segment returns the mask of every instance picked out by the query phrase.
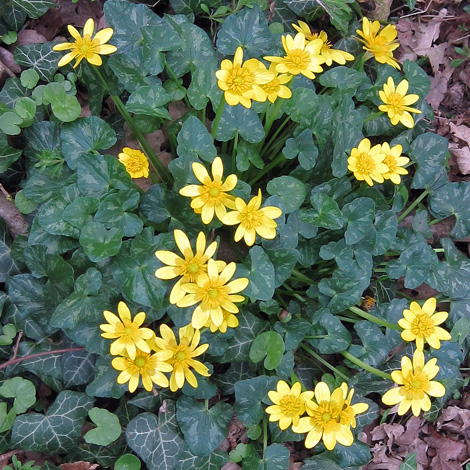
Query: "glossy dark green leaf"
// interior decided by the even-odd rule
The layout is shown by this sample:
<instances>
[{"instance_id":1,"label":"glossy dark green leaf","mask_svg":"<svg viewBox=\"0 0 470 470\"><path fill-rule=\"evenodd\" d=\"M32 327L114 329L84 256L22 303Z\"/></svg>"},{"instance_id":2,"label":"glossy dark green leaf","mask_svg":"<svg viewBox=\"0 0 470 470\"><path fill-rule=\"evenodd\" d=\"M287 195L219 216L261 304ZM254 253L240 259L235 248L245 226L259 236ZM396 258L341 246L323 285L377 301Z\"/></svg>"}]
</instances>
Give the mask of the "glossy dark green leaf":
<instances>
[{"instance_id":1,"label":"glossy dark green leaf","mask_svg":"<svg viewBox=\"0 0 470 470\"><path fill-rule=\"evenodd\" d=\"M228 432L228 426L233 414L232 406L226 403L219 402L209 409L205 409L204 403L199 402L191 397L182 396L178 399L177 406L177 417L178 423L185 437L185 440L193 454L200 456L206 456L212 453L224 439Z\"/></svg>"},{"instance_id":2,"label":"glossy dark green leaf","mask_svg":"<svg viewBox=\"0 0 470 470\"><path fill-rule=\"evenodd\" d=\"M111 364L111 361L113 357L108 355L108 356L99 356L94 367L94 378L88 385L85 392L90 396L112 398L118 399L124 395L128 389L127 384L119 385L117 382L117 378L120 372L113 368Z\"/></svg>"},{"instance_id":3,"label":"glossy dark green leaf","mask_svg":"<svg viewBox=\"0 0 470 470\"><path fill-rule=\"evenodd\" d=\"M85 252L87 254L91 261L96 262L101 261L111 256L115 255L119 252L124 234L121 228L114 228L107 230L104 225L97 222L92 222L83 227L81 232L79 241Z\"/></svg>"},{"instance_id":4,"label":"glossy dark green leaf","mask_svg":"<svg viewBox=\"0 0 470 470\"><path fill-rule=\"evenodd\" d=\"M362 346L358 345L354 345L350 346L349 351L352 355L363 361L367 364L376 367L382 365L386 360L391 348L390 347L386 338L378 326L374 325L369 321L358 321L354 326L355 330L362 342Z\"/></svg>"},{"instance_id":5,"label":"glossy dark green leaf","mask_svg":"<svg viewBox=\"0 0 470 470\"><path fill-rule=\"evenodd\" d=\"M205 108L210 99L213 103L220 94L220 90L217 85L217 79L214 72L217 70L217 65L211 61L206 63L199 63L192 75L191 83L187 90L187 95L190 103L197 111Z\"/></svg>"},{"instance_id":6,"label":"glossy dark green leaf","mask_svg":"<svg viewBox=\"0 0 470 470\"><path fill-rule=\"evenodd\" d=\"M226 104L217 129L216 139L223 142L231 140L237 134L248 142L253 143L261 142L265 134L263 127L256 112L252 108L248 109L244 108L242 105L230 106Z\"/></svg>"},{"instance_id":7,"label":"glossy dark green leaf","mask_svg":"<svg viewBox=\"0 0 470 470\"><path fill-rule=\"evenodd\" d=\"M306 186L299 180L290 176L280 176L269 181L267 185L267 191L270 195L278 195L283 203L285 213L289 213L300 208L306 197Z\"/></svg>"},{"instance_id":8,"label":"glossy dark green leaf","mask_svg":"<svg viewBox=\"0 0 470 470\"><path fill-rule=\"evenodd\" d=\"M318 154L318 150L313 141L312 131L305 129L295 138L290 138L286 141L286 145L283 150L283 153L286 158L291 159L298 157L298 160L302 168L306 170L312 169L315 165Z\"/></svg>"},{"instance_id":9,"label":"glossy dark green leaf","mask_svg":"<svg viewBox=\"0 0 470 470\"><path fill-rule=\"evenodd\" d=\"M63 212L63 220L77 228L81 228L93 221L93 214L97 211L99 204L99 200L93 197L86 196L84 197L78 197L65 208Z\"/></svg>"},{"instance_id":10,"label":"glossy dark green leaf","mask_svg":"<svg viewBox=\"0 0 470 470\"><path fill-rule=\"evenodd\" d=\"M129 423L126 429L126 438L128 446L141 457L147 465L149 470L166 470L175 467L184 448L184 441L180 435L179 428L177 423L175 405L173 401L169 400L165 400L157 415L149 413L141 413Z\"/></svg>"},{"instance_id":11,"label":"glossy dark green leaf","mask_svg":"<svg viewBox=\"0 0 470 470\"><path fill-rule=\"evenodd\" d=\"M0 173L6 172L9 167L15 162L19 159L22 154L22 151L11 147L8 144L6 138L0 138Z\"/></svg>"},{"instance_id":12,"label":"glossy dark green leaf","mask_svg":"<svg viewBox=\"0 0 470 470\"><path fill-rule=\"evenodd\" d=\"M320 353L325 354L330 354L345 351L351 343L351 335L338 318L320 309L316 314L314 321L318 321L321 326L326 330L327 337L319 340L309 340L310 343L316 346Z\"/></svg>"},{"instance_id":13,"label":"glossy dark green leaf","mask_svg":"<svg viewBox=\"0 0 470 470\"><path fill-rule=\"evenodd\" d=\"M252 362L258 363L264 360L263 366L268 370L273 370L281 363L285 348L284 342L280 334L274 331L267 331L256 337L251 346L249 356Z\"/></svg>"},{"instance_id":14,"label":"glossy dark green leaf","mask_svg":"<svg viewBox=\"0 0 470 470\"><path fill-rule=\"evenodd\" d=\"M169 102L170 98L168 94L161 85L155 85L151 86L142 86L130 95L125 107L129 112L140 115L153 116L165 119L171 120L171 117L167 109L162 106L166 105Z\"/></svg>"},{"instance_id":15,"label":"glossy dark green leaf","mask_svg":"<svg viewBox=\"0 0 470 470\"><path fill-rule=\"evenodd\" d=\"M254 7L249 9L243 9L238 13L228 16L224 22L222 27L218 33L217 42L217 49L221 54L230 55L234 55L237 47L242 47L246 54L245 60L254 57L259 58L263 55L271 52L273 44L273 36L269 28L264 14L257 4Z\"/></svg>"},{"instance_id":16,"label":"glossy dark green leaf","mask_svg":"<svg viewBox=\"0 0 470 470\"><path fill-rule=\"evenodd\" d=\"M19 272L20 267L20 263L18 263L12 258L11 253L11 242L8 233L7 227L3 219L0 219L0 282L5 282L13 275Z\"/></svg>"},{"instance_id":17,"label":"glossy dark green leaf","mask_svg":"<svg viewBox=\"0 0 470 470\"><path fill-rule=\"evenodd\" d=\"M52 50L52 47L57 43L53 42L46 42L39 44L29 44L21 46L15 48L14 54L15 62L19 65L33 69L38 73L41 80L48 82L52 80L54 75L58 68L58 61L63 57L63 52L57 52Z\"/></svg>"},{"instance_id":18,"label":"glossy dark green leaf","mask_svg":"<svg viewBox=\"0 0 470 470\"><path fill-rule=\"evenodd\" d=\"M88 410L91 409L94 400L83 393L66 390L59 393L53 405L48 408L46 415L35 413L18 416L14 422L11 439L14 446L25 450L57 454L70 451L76 446L81 434L82 425L87 415Z\"/></svg>"},{"instance_id":19,"label":"glossy dark green leaf","mask_svg":"<svg viewBox=\"0 0 470 470\"><path fill-rule=\"evenodd\" d=\"M342 90L351 90L355 91L367 78L365 74L351 68L344 66L336 66L326 71L319 76L319 81L323 86L333 88L338 88Z\"/></svg>"},{"instance_id":20,"label":"glossy dark green leaf","mask_svg":"<svg viewBox=\"0 0 470 470\"><path fill-rule=\"evenodd\" d=\"M326 194L324 193L312 193L310 200L313 208L304 213L309 215L308 222L316 226L334 230L342 228L343 224L343 217L339 208L335 200Z\"/></svg>"},{"instance_id":21,"label":"glossy dark green leaf","mask_svg":"<svg viewBox=\"0 0 470 470\"><path fill-rule=\"evenodd\" d=\"M26 13L30 17L36 19L43 15L51 8L56 7L54 0L10 0L13 7L18 7Z\"/></svg>"},{"instance_id":22,"label":"glossy dark green leaf","mask_svg":"<svg viewBox=\"0 0 470 470\"><path fill-rule=\"evenodd\" d=\"M116 144L116 134L109 124L96 116L90 116L77 119L73 122L63 126L61 132L61 140L64 157L67 163L71 169L76 169L79 160L83 155L94 154L94 158L101 158L97 153L100 150L105 150Z\"/></svg>"},{"instance_id":23,"label":"glossy dark green leaf","mask_svg":"<svg viewBox=\"0 0 470 470\"><path fill-rule=\"evenodd\" d=\"M214 142L209 132L203 123L199 119L194 116L190 116L183 124L177 137L178 146L177 151L179 157L195 159L199 158L207 162L212 162L217 155L217 151L214 145Z\"/></svg>"},{"instance_id":24,"label":"glossy dark green leaf","mask_svg":"<svg viewBox=\"0 0 470 470\"><path fill-rule=\"evenodd\" d=\"M36 162L44 151L48 152L61 154L60 129L57 123L48 121L36 122L29 128L25 129L23 132L26 142L24 152L26 156ZM47 170L41 174L48 175ZM62 174L62 184L64 179ZM43 201L37 201L33 199L37 202L45 202Z\"/></svg>"},{"instance_id":25,"label":"glossy dark green leaf","mask_svg":"<svg viewBox=\"0 0 470 470\"><path fill-rule=\"evenodd\" d=\"M409 85L409 93L414 93L419 95L421 99L425 98L429 92L431 88L431 81L428 75L416 62L408 60L403 61L403 70L405 77L408 81Z\"/></svg>"},{"instance_id":26,"label":"glossy dark green leaf","mask_svg":"<svg viewBox=\"0 0 470 470\"><path fill-rule=\"evenodd\" d=\"M354 244L361 240L372 226L375 213L375 204L372 199L364 197L360 197L347 204L344 205L342 212L344 220L347 225L345 236L346 243L350 245Z\"/></svg>"},{"instance_id":27,"label":"glossy dark green leaf","mask_svg":"<svg viewBox=\"0 0 470 470\"><path fill-rule=\"evenodd\" d=\"M63 377L65 388L73 387L81 385L85 385L92 381L94 372L94 368L97 356L86 351L82 350L83 351L73 351L62 354L62 367L64 372Z\"/></svg>"},{"instance_id":28,"label":"glossy dark green leaf","mask_svg":"<svg viewBox=\"0 0 470 470\"><path fill-rule=\"evenodd\" d=\"M417 453L415 452L411 452L406 455L405 459L401 465L400 464L399 470L417 470Z\"/></svg>"}]
</instances>

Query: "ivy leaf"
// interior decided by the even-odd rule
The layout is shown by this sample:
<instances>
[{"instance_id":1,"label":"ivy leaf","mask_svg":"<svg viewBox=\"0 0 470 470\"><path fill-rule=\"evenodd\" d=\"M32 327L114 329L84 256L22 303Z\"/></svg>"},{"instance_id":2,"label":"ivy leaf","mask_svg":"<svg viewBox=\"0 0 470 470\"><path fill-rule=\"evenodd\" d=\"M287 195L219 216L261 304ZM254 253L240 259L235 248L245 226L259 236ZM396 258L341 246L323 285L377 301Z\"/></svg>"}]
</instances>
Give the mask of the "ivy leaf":
<instances>
[{"instance_id":1,"label":"ivy leaf","mask_svg":"<svg viewBox=\"0 0 470 470\"><path fill-rule=\"evenodd\" d=\"M104 225L97 222L91 222L82 229L79 240L80 244L92 262L98 262L115 255L119 252L124 234L123 230L119 228L112 228L108 231Z\"/></svg>"},{"instance_id":2,"label":"ivy leaf","mask_svg":"<svg viewBox=\"0 0 470 470\"><path fill-rule=\"evenodd\" d=\"M229 141L238 135L250 143L256 143L261 141L265 135L263 127L257 113L252 108L248 109L239 104L235 106L225 106L217 129L216 139L222 142Z\"/></svg>"},{"instance_id":3,"label":"ivy leaf","mask_svg":"<svg viewBox=\"0 0 470 470\"><path fill-rule=\"evenodd\" d=\"M450 234L454 239L462 239L470 235L470 186L464 182L457 182L455 183L448 183L432 193L429 203L429 207L433 215L438 218L446 218L454 215L456 219L455 225Z\"/></svg>"},{"instance_id":4,"label":"ivy leaf","mask_svg":"<svg viewBox=\"0 0 470 470\"><path fill-rule=\"evenodd\" d=\"M345 240L348 245L352 245L360 241L370 229L374 220L375 210L375 202L370 198L360 197L347 204L344 205L342 212L345 223L347 223L347 227L345 235Z\"/></svg>"},{"instance_id":5,"label":"ivy leaf","mask_svg":"<svg viewBox=\"0 0 470 470\"><path fill-rule=\"evenodd\" d=\"M0 395L6 398L14 398L13 407L14 411L18 414L25 413L29 408L35 404L36 400L36 390L34 385L31 381L18 377L14 377L5 381L0 388Z\"/></svg>"},{"instance_id":6,"label":"ivy leaf","mask_svg":"<svg viewBox=\"0 0 470 470\"><path fill-rule=\"evenodd\" d=\"M13 424L11 442L14 447L30 451L42 452L52 454L59 454L69 452L75 448L81 435L81 429L88 412L91 408L94 400L83 393L66 390L59 393L54 403L47 411L46 415L35 413L18 416Z\"/></svg>"},{"instance_id":7,"label":"ivy leaf","mask_svg":"<svg viewBox=\"0 0 470 470\"><path fill-rule=\"evenodd\" d=\"M128 387L125 384L121 385L117 384L118 371L111 366L112 356L99 356L94 367L94 379L87 385L86 392L89 396L111 398L120 399L126 392Z\"/></svg>"},{"instance_id":8,"label":"ivy leaf","mask_svg":"<svg viewBox=\"0 0 470 470\"><path fill-rule=\"evenodd\" d=\"M264 14L256 3L252 8L246 8L235 14L228 16L225 20L222 27L218 33L217 42L217 49L221 54L230 55L234 55L237 48L242 47L247 53L247 57L244 57L245 60L254 57L261 57L262 55L271 53L273 45L273 36L269 28Z\"/></svg>"},{"instance_id":9,"label":"ivy leaf","mask_svg":"<svg viewBox=\"0 0 470 470\"><path fill-rule=\"evenodd\" d=\"M399 470L416 470L417 468L417 453L415 452L411 452L406 455L405 459L401 465L400 464Z\"/></svg>"},{"instance_id":10,"label":"ivy leaf","mask_svg":"<svg viewBox=\"0 0 470 470\"><path fill-rule=\"evenodd\" d=\"M211 454L223 440L228 433L228 426L233 414L232 406L226 403L220 402L216 404L211 408L206 410L204 404L191 397L182 396L178 399L177 406L177 419L189 448L195 455L204 456Z\"/></svg>"},{"instance_id":11,"label":"ivy leaf","mask_svg":"<svg viewBox=\"0 0 470 470\"><path fill-rule=\"evenodd\" d=\"M64 386L68 388L88 384L93 379L94 367L95 367L96 355L90 353L84 350L80 351L73 351L62 354L62 363Z\"/></svg>"},{"instance_id":12,"label":"ivy leaf","mask_svg":"<svg viewBox=\"0 0 470 470\"><path fill-rule=\"evenodd\" d=\"M184 447L184 442L179 433L179 428L176 420L175 405L173 401L169 400L165 400L159 411L158 416L150 413L141 413L129 423L126 429L126 438L128 446L141 457L147 465L150 470L166 470L174 468Z\"/></svg>"},{"instance_id":13,"label":"ivy leaf","mask_svg":"<svg viewBox=\"0 0 470 470\"><path fill-rule=\"evenodd\" d=\"M237 382L234 387L235 391L235 412L238 417L246 426L258 424L264 416L264 409L261 402L266 397L269 390L275 390L278 379L273 376L269 377L265 376L259 376L254 378Z\"/></svg>"},{"instance_id":14,"label":"ivy leaf","mask_svg":"<svg viewBox=\"0 0 470 470\"><path fill-rule=\"evenodd\" d=\"M41 154L46 153L54 154L55 153L61 155L60 128L57 122L44 121L34 123L30 128L26 128L23 132L26 143L24 151L25 155L35 162ZM61 186L63 186L65 172L63 172L60 178L61 182ZM47 175L47 170L42 173L37 172L36 174ZM44 201L38 201L34 199L37 202L46 202Z\"/></svg>"},{"instance_id":15,"label":"ivy leaf","mask_svg":"<svg viewBox=\"0 0 470 470\"><path fill-rule=\"evenodd\" d=\"M83 155L96 153L100 150L104 150L113 146L116 142L116 134L109 124L96 116L90 116L88 117L80 118L68 124L64 124L61 131L61 140L64 158L71 169L76 169L79 160ZM97 154L93 158L100 158Z\"/></svg>"},{"instance_id":16,"label":"ivy leaf","mask_svg":"<svg viewBox=\"0 0 470 470\"><path fill-rule=\"evenodd\" d=\"M192 160L199 158L211 163L217 155L217 151L214 145L213 139L204 124L199 119L194 116L190 116L183 124L178 134L177 139L178 144L177 151L179 157L184 158L189 158Z\"/></svg>"},{"instance_id":17,"label":"ivy leaf","mask_svg":"<svg viewBox=\"0 0 470 470\"><path fill-rule=\"evenodd\" d=\"M118 418L115 414L108 411L109 410L93 407L88 413L92 421L97 427L87 432L84 436L84 440L88 443L103 446L107 446L118 439L122 432L120 423Z\"/></svg>"},{"instance_id":18,"label":"ivy leaf","mask_svg":"<svg viewBox=\"0 0 470 470\"><path fill-rule=\"evenodd\" d=\"M251 346L249 356L253 363L258 363L264 360L264 367L268 370L273 370L279 365L282 359L285 348L284 342L280 334L274 331L267 331L256 337Z\"/></svg>"},{"instance_id":19,"label":"ivy leaf","mask_svg":"<svg viewBox=\"0 0 470 470\"><path fill-rule=\"evenodd\" d=\"M14 53L14 57L15 61L18 65L33 69L37 72L41 80L48 82L52 81L55 73L58 68L58 63L64 54L61 52L53 51L52 47L57 43L53 42L46 42L39 44L29 44L16 47ZM52 6L54 6L55 2L52 2ZM33 3L33 0L28 3Z\"/></svg>"},{"instance_id":20,"label":"ivy leaf","mask_svg":"<svg viewBox=\"0 0 470 470\"><path fill-rule=\"evenodd\" d=\"M18 272L20 267L18 263L14 261L11 255L10 240L5 222L0 218L0 282L5 282L12 276Z\"/></svg>"},{"instance_id":21,"label":"ivy leaf","mask_svg":"<svg viewBox=\"0 0 470 470\"><path fill-rule=\"evenodd\" d=\"M350 90L355 92L362 83L367 80L366 75L354 69L344 66L337 66L328 70L319 76L319 81L323 86L333 88L339 88L341 91Z\"/></svg>"},{"instance_id":22,"label":"ivy leaf","mask_svg":"<svg viewBox=\"0 0 470 470\"><path fill-rule=\"evenodd\" d=\"M190 450L186 448L180 455L175 470L191 470L195 469L214 470L220 470L225 464L229 462L229 456L224 452L216 450L207 456L197 456L192 454Z\"/></svg>"},{"instance_id":23,"label":"ivy leaf","mask_svg":"<svg viewBox=\"0 0 470 470\"><path fill-rule=\"evenodd\" d=\"M290 176L280 176L269 181L266 188L268 193L271 195L275 195L279 196L282 202L285 213L290 213L300 208L306 197L306 186L299 180Z\"/></svg>"},{"instance_id":24,"label":"ivy leaf","mask_svg":"<svg viewBox=\"0 0 470 470\"><path fill-rule=\"evenodd\" d=\"M43 15L51 8L57 6L53 0L11 0L11 4L22 9L30 18L36 19Z\"/></svg>"}]
</instances>

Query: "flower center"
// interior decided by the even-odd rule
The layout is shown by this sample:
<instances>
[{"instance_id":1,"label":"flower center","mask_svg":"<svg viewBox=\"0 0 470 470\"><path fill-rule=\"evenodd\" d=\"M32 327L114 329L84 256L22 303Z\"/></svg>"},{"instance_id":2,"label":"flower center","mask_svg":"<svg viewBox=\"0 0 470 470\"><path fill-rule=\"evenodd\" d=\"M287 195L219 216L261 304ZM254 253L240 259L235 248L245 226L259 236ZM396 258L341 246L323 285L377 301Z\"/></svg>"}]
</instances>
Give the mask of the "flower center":
<instances>
[{"instance_id":1,"label":"flower center","mask_svg":"<svg viewBox=\"0 0 470 470\"><path fill-rule=\"evenodd\" d=\"M179 351L174 355L174 359L179 362L185 359L186 355L183 351Z\"/></svg>"},{"instance_id":2,"label":"flower center","mask_svg":"<svg viewBox=\"0 0 470 470\"><path fill-rule=\"evenodd\" d=\"M196 263L192 262L194 263L189 264L188 269L189 272L193 274L197 273L199 269L199 267Z\"/></svg>"},{"instance_id":3,"label":"flower center","mask_svg":"<svg viewBox=\"0 0 470 470\"><path fill-rule=\"evenodd\" d=\"M127 336L131 336L133 332L132 328L128 327L126 327L125 330L125 335Z\"/></svg>"},{"instance_id":4,"label":"flower center","mask_svg":"<svg viewBox=\"0 0 470 470\"><path fill-rule=\"evenodd\" d=\"M268 94L275 93L279 91L279 83L277 78L272 79L269 83L262 85L261 86L264 91Z\"/></svg>"},{"instance_id":5,"label":"flower center","mask_svg":"<svg viewBox=\"0 0 470 470\"><path fill-rule=\"evenodd\" d=\"M421 315L417 315L412 324L411 330L413 334L418 335L422 335L427 336L432 334L434 330L434 324L432 320L428 315L424 314L419 314Z\"/></svg>"},{"instance_id":6,"label":"flower center","mask_svg":"<svg viewBox=\"0 0 470 470\"><path fill-rule=\"evenodd\" d=\"M399 94L395 93L391 93L388 97L389 103L395 113L402 113L403 111L403 98L404 97Z\"/></svg>"},{"instance_id":7,"label":"flower center","mask_svg":"<svg viewBox=\"0 0 470 470\"><path fill-rule=\"evenodd\" d=\"M242 67L233 68L227 82L229 89L229 91L235 94L240 95L250 90L254 82L254 77L252 73L248 70Z\"/></svg>"},{"instance_id":8,"label":"flower center","mask_svg":"<svg viewBox=\"0 0 470 470\"><path fill-rule=\"evenodd\" d=\"M389 50L387 39L383 36L379 35L372 40L370 45L372 53L375 55L380 55L385 54L390 51Z\"/></svg>"},{"instance_id":9,"label":"flower center","mask_svg":"<svg viewBox=\"0 0 470 470\"><path fill-rule=\"evenodd\" d=\"M323 421L326 422L330 421L331 419L331 414L329 413L323 413L322 418Z\"/></svg>"},{"instance_id":10,"label":"flower center","mask_svg":"<svg viewBox=\"0 0 470 470\"><path fill-rule=\"evenodd\" d=\"M131 156L127 162L126 165L129 171L134 172L136 172L142 169L142 165L140 159L136 156L132 156L131 154Z\"/></svg>"},{"instance_id":11,"label":"flower center","mask_svg":"<svg viewBox=\"0 0 470 470\"><path fill-rule=\"evenodd\" d=\"M364 174L366 174L370 173L374 170L375 166L374 160L373 159L369 154L364 152L360 154L357 158L357 166L360 172Z\"/></svg>"},{"instance_id":12,"label":"flower center","mask_svg":"<svg viewBox=\"0 0 470 470\"><path fill-rule=\"evenodd\" d=\"M391 173L395 172L395 171L397 167L397 162L395 158L391 155L387 155L384 160L383 163L388 166L389 170Z\"/></svg>"},{"instance_id":13,"label":"flower center","mask_svg":"<svg viewBox=\"0 0 470 470\"><path fill-rule=\"evenodd\" d=\"M140 356L135 359L135 365L140 369L142 369L145 365L146 361L147 360L143 357Z\"/></svg>"},{"instance_id":14,"label":"flower center","mask_svg":"<svg viewBox=\"0 0 470 470\"><path fill-rule=\"evenodd\" d=\"M287 52L286 63L287 67L297 71L301 71L307 69L311 61L311 57L308 51L303 50L299 49L295 49Z\"/></svg>"},{"instance_id":15,"label":"flower center","mask_svg":"<svg viewBox=\"0 0 470 470\"><path fill-rule=\"evenodd\" d=\"M218 188L214 187L212 187L209 191L209 195L212 197L216 197L218 196L220 192Z\"/></svg>"},{"instance_id":16,"label":"flower center","mask_svg":"<svg viewBox=\"0 0 470 470\"><path fill-rule=\"evenodd\" d=\"M411 384L413 388L418 389L421 387L421 383L417 380L414 380Z\"/></svg>"},{"instance_id":17,"label":"flower center","mask_svg":"<svg viewBox=\"0 0 470 470\"><path fill-rule=\"evenodd\" d=\"M213 288L208 291L208 295L211 299L215 299L216 298L218 294L218 290Z\"/></svg>"},{"instance_id":18,"label":"flower center","mask_svg":"<svg viewBox=\"0 0 470 470\"><path fill-rule=\"evenodd\" d=\"M424 398L426 392L430 389L429 380L426 374L419 367L413 372L412 370L407 377L404 377L404 392L407 399L418 400Z\"/></svg>"},{"instance_id":19,"label":"flower center","mask_svg":"<svg viewBox=\"0 0 470 470\"><path fill-rule=\"evenodd\" d=\"M258 228L261 224L263 214L261 211L257 210L252 210L250 211L245 213L244 216L243 225L248 229L254 229Z\"/></svg>"},{"instance_id":20,"label":"flower center","mask_svg":"<svg viewBox=\"0 0 470 470\"><path fill-rule=\"evenodd\" d=\"M292 396L288 395L283 397L280 401L280 406L282 409L282 413L287 416L292 416L300 414L301 410L301 404L299 398Z\"/></svg>"}]
</instances>

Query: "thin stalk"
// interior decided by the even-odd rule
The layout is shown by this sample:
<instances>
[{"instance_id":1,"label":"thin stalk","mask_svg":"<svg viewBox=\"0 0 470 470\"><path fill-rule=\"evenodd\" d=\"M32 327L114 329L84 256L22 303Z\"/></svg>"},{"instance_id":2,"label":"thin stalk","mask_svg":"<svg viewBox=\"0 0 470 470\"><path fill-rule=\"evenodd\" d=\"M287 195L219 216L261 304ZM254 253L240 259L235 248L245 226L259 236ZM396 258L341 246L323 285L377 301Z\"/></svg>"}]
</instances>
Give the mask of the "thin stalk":
<instances>
[{"instance_id":1,"label":"thin stalk","mask_svg":"<svg viewBox=\"0 0 470 470\"><path fill-rule=\"evenodd\" d=\"M398 218L398 223L400 223L408 214L412 212L425 197L429 194L429 190L427 188Z\"/></svg>"},{"instance_id":2,"label":"thin stalk","mask_svg":"<svg viewBox=\"0 0 470 470\"><path fill-rule=\"evenodd\" d=\"M265 452L267 448L268 435L267 430L267 420L265 416L263 416L263 460L265 457Z\"/></svg>"},{"instance_id":3,"label":"thin stalk","mask_svg":"<svg viewBox=\"0 0 470 470\"><path fill-rule=\"evenodd\" d=\"M271 128L273 123L276 119L277 114L279 110L282 105L282 101L279 97L273 107L270 103L266 113L266 120L264 128L265 135L262 141L258 145L258 151L262 148Z\"/></svg>"},{"instance_id":4,"label":"thin stalk","mask_svg":"<svg viewBox=\"0 0 470 470\"><path fill-rule=\"evenodd\" d=\"M302 281L310 285L314 285L316 284L313 280L296 269L294 269L291 274L291 277L293 274L296 279L297 280Z\"/></svg>"},{"instance_id":5,"label":"thin stalk","mask_svg":"<svg viewBox=\"0 0 470 470\"><path fill-rule=\"evenodd\" d=\"M232 154L231 163L231 170L232 174L235 173L236 169L236 158L238 143L238 136L239 138L238 129L235 133L234 139L233 142Z\"/></svg>"},{"instance_id":6,"label":"thin stalk","mask_svg":"<svg viewBox=\"0 0 470 470\"><path fill-rule=\"evenodd\" d=\"M331 370L336 374L341 377L348 382L349 378L339 370L330 364L310 348L304 344L300 342L300 347L301 347L314 357L316 360Z\"/></svg>"},{"instance_id":7,"label":"thin stalk","mask_svg":"<svg viewBox=\"0 0 470 470\"><path fill-rule=\"evenodd\" d=\"M219 123L222 115L225 104L225 100L223 96L222 96L219 103L216 113L216 115L212 124L211 134L213 139L215 140Z\"/></svg>"},{"instance_id":8,"label":"thin stalk","mask_svg":"<svg viewBox=\"0 0 470 470\"><path fill-rule=\"evenodd\" d=\"M306 299L304 298L300 295L296 293L297 292L285 283L283 283L282 286L283 287L294 297L302 302L306 302Z\"/></svg>"},{"instance_id":9,"label":"thin stalk","mask_svg":"<svg viewBox=\"0 0 470 470\"><path fill-rule=\"evenodd\" d=\"M61 354L69 352L81 351L85 349L82 347L74 347L76 348L71 348L59 349L51 351L46 351L25 356L17 358L11 359L0 365L0 370L18 363L33 359L40 357L57 354Z\"/></svg>"},{"instance_id":10,"label":"thin stalk","mask_svg":"<svg viewBox=\"0 0 470 470\"><path fill-rule=\"evenodd\" d=\"M384 378L389 380L393 380L392 379L391 375L380 370L367 364L346 351L343 351L341 354L347 359L351 362L363 369L378 376L379 377Z\"/></svg>"},{"instance_id":11,"label":"thin stalk","mask_svg":"<svg viewBox=\"0 0 470 470\"><path fill-rule=\"evenodd\" d=\"M277 158L272 161L271 163L264 167L264 169L260 170L256 176L249 182L250 187L251 186L260 179L273 168L275 167L284 160L285 160L285 158L281 153Z\"/></svg>"},{"instance_id":12,"label":"thin stalk","mask_svg":"<svg viewBox=\"0 0 470 470\"><path fill-rule=\"evenodd\" d=\"M177 85L178 89L183 90L184 92L184 97L183 99L185 103L189 110L191 107L191 105L186 95L186 89L181 85L180 85L178 77L176 75L166 61L165 66L170 76L175 82Z\"/></svg>"},{"instance_id":13,"label":"thin stalk","mask_svg":"<svg viewBox=\"0 0 470 470\"><path fill-rule=\"evenodd\" d=\"M287 116L285 120L283 122L276 130L271 137L267 143L264 147L264 148L267 151L273 142L284 127L290 120L290 116ZM262 149L260 153L261 156L265 154L265 151Z\"/></svg>"},{"instance_id":14,"label":"thin stalk","mask_svg":"<svg viewBox=\"0 0 470 470\"><path fill-rule=\"evenodd\" d=\"M368 117L363 120L363 124L364 124L384 114L383 110L378 112L370 115Z\"/></svg>"},{"instance_id":15,"label":"thin stalk","mask_svg":"<svg viewBox=\"0 0 470 470\"><path fill-rule=\"evenodd\" d=\"M403 329L396 324L393 324L387 321L377 317L354 306L350 307L349 306L349 310L359 316L378 325L395 330L400 331Z\"/></svg>"}]
</instances>

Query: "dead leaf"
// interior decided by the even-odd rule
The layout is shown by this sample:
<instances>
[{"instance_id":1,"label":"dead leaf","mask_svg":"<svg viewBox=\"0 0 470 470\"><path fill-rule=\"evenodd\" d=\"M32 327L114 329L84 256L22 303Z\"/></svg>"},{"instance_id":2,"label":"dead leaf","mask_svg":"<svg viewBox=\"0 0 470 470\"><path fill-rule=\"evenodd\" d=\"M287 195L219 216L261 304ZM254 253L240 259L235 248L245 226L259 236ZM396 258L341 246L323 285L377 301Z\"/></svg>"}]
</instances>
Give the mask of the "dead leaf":
<instances>
[{"instance_id":1,"label":"dead leaf","mask_svg":"<svg viewBox=\"0 0 470 470\"><path fill-rule=\"evenodd\" d=\"M439 418L436 424L436 430L443 430L454 433L459 433L461 434L470 429L470 410L460 408L456 406L450 406L444 410L442 414Z\"/></svg>"},{"instance_id":2,"label":"dead leaf","mask_svg":"<svg viewBox=\"0 0 470 470\"><path fill-rule=\"evenodd\" d=\"M78 462L66 463L59 465L59 469L60 468L64 470L94 470L100 465L96 464L93 464L89 462L81 461L76 461Z\"/></svg>"},{"instance_id":3,"label":"dead leaf","mask_svg":"<svg viewBox=\"0 0 470 470\"><path fill-rule=\"evenodd\" d=\"M428 445L434 449L435 453L430 465L431 465L432 470L461 470L461 463L466 459L466 448L465 444L443 437L434 430L431 436L424 438L424 440Z\"/></svg>"},{"instance_id":4,"label":"dead leaf","mask_svg":"<svg viewBox=\"0 0 470 470\"><path fill-rule=\"evenodd\" d=\"M18 35L17 41L14 46L20 46L30 44L43 43L47 41L47 40L43 35L38 33L34 30L26 29L22 29Z\"/></svg>"}]
</instances>

